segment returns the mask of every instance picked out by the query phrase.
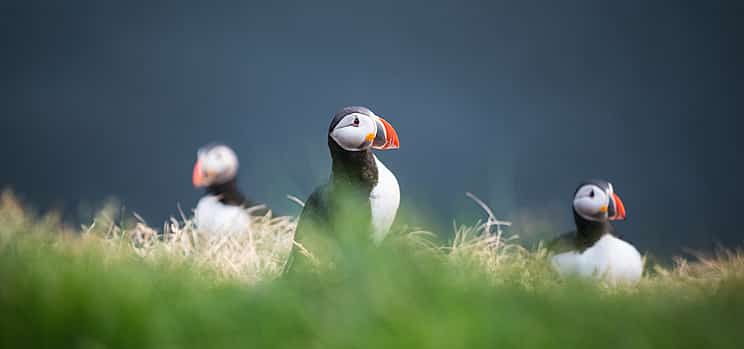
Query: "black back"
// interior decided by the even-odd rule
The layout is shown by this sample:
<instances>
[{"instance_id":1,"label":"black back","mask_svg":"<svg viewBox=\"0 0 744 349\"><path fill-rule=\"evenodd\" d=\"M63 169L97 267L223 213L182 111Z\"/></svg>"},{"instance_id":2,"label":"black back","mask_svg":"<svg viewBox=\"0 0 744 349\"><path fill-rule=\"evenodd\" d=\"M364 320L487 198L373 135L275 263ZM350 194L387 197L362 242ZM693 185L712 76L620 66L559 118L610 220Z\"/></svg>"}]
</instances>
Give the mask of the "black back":
<instances>
[{"instance_id":1,"label":"black back","mask_svg":"<svg viewBox=\"0 0 744 349\"><path fill-rule=\"evenodd\" d=\"M242 194L238 188L237 184L237 180L234 178L224 183L214 184L206 187L206 194L217 196L220 202L226 205L235 206L240 206L248 208L260 205L262 204L251 200ZM264 216L268 211L267 207L251 211L251 214L255 216Z\"/></svg>"},{"instance_id":2,"label":"black back","mask_svg":"<svg viewBox=\"0 0 744 349\"><path fill-rule=\"evenodd\" d=\"M582 252L595 244L600 238L606 234L610 234L619 237L614 228L609 221L601 222L594 222L586 220L574 213L577 222L581 219L582 223L580 227L577 223L577 230L566 233L551 241L547 246L549 250L555 253L560 253L570 251L575 251Z\"/></svg>"}]
</instances>

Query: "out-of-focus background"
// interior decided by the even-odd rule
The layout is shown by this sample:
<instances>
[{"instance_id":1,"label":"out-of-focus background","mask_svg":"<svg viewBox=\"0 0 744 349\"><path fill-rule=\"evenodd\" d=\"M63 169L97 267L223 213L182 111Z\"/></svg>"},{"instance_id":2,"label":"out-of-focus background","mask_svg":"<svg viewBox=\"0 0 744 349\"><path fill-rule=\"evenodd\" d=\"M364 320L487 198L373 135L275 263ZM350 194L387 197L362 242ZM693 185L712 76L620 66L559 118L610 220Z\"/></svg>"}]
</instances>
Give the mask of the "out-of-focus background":
<instances>
[{"instance_id":1,"label":"out-of-focus background","mask_svg":"<svg viewBox=\"0 0 744 349\"><path fill-rule=\"evenodd\" d=\"M364 104L389 120L400 133L401 149L379 155L400 180L404 209L422 215L410 222L449 232L452 220L471 222L483 213L462 194L471 190L490 204L499 217L513 220L524 233L546 236L572 229L570 203L574 189L582 179L596 177L611 180L627 205L629 219L617 226L639 249L660 255L740 245L744 168L741 160L744 47L741 43L741 2L690 3L673 7L636 0L618 3L530 1L508 4L499 2L427 1L322 2L292 1L198 3L183 1L131 1L118 4L96 1L49 2L7 1L0 5L0 116L0 186L12 188L37 209L62 208L71 220L80 219L105 197L115 196L154 225L177 213L177 203L189 210L201 194L189 185L196 148L210 141L223 141L235 148L241 160L240 184L248 196L267 203L280 214L297 214L298 207L284 198L287 193L304 198L330 173L325 133L333 111L347 104Z\"/></svg>"}]
</instances>

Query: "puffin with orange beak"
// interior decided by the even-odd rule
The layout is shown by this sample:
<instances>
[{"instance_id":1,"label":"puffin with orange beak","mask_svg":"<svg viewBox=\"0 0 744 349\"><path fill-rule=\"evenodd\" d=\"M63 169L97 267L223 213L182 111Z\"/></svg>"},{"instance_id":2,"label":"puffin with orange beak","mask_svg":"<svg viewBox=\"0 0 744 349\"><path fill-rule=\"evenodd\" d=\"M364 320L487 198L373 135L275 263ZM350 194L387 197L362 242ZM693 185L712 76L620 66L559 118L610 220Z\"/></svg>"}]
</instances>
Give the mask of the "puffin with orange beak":
<instances>
[{"instance_id":1,"label":"puffin with orange beak","mask_svg":"<svg viewBox=\"0 0 744 349\"><path fill-rule=\"evenodd\" d=\"M603 180L591 180L582 183L576 191L573 203L573 212L577 230L564 235L550 243L548 247L554 254L551 261L559 273L564 275L569 274L585 277L599 277L614 283L622 282L629 283L634 283L640 280L643 269L643 262L640 254L634 246L620 238L610 221L625 219L626 215L625 207L619 196L615 191L611 183Z\"/></svg>"},{"instance_id":2,"label":"puffin with orange beak","mask_svg":"<svg viewBox=\"0 0 744 349\"><path fill-rule=\"evenodd\" d=\"M210 144L199 149L192 174L192 182L195 188L205 188L205 196L200 199L194 212L196 227L201 231L212 234L241 233L250 228L250 215L262 215L268 212L265 208L245 197L238 188L236 179L239 165L237 156L231 148L223 144Z\"/></svg>"},{"instance_id":3,"label":"puffin with orange beak","mask_svg":"<svg viewBox=\"0 0 744 349\"><path fill-rule=\"evenodd\" d=\"M400 200L400 189L395 175L373 154L373 150L390 150L399 148L399 141L397 133L390 123L367 108L359 106L349 106L341 109L334 116L329 126L327 139L332 162L331 174L328 183L317 188L308 198L299 219L294 239L313 253L322 253L309 248L312 235L320 235L324 238L342 240L352 234L380 243L386 236L396 216ZM298 255L296 246L287 265L289 269Z\"/></svg>"}]
</instances>

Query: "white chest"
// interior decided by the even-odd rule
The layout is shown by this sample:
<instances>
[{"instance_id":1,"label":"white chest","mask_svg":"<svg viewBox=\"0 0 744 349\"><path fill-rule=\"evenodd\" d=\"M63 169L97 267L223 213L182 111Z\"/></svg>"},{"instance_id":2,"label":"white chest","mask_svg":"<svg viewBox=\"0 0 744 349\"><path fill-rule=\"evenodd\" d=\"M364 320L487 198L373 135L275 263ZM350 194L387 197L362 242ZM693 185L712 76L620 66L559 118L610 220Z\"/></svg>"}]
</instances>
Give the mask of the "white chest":
<instances>
[{"instance_id":1,"label":"white chest","mask_svg":"<svg viewBox=\"0 0 744 349\"><path fill-rule=\"evenodd\" d=\"M205 196L199 201L195 210L195 222L198 230L209 234L224 234L233 233L238 234L246 232L250 229L250 217L242 207L227 205L220 202L216 196Z\"/></svg>"},{"instance_id":2,"label":"white chest","mask_svg":"<svg viewBox=\"0 0 744 349\"><path fill-rule=\"evenodd\" d=\"M613 283L621 282L634 283L640 280L643 268L643 264L641 256L637 249L628 243L611 235L605 235L591 247L581 253L573 252L567 252L555 255L552 259L553 266L563 275L570 274L586 277L598 277L603 278Z\"/></svg>"},{"instance_id":3,"label":"white chest","mask_svg":"<svg viewBox=\"0 0 744 349\"><path fill-rule=\"evenodd\" d=\"M400 201L400 191L397 179L391 171L386 168L386 166L375 157L376 164L378 171L378 180L377 184L372 190L370 194L371 213L373 233L372 240L378 243L382 241L388 233L391 226L396 216Z\"/></svg>"}]
</instances>

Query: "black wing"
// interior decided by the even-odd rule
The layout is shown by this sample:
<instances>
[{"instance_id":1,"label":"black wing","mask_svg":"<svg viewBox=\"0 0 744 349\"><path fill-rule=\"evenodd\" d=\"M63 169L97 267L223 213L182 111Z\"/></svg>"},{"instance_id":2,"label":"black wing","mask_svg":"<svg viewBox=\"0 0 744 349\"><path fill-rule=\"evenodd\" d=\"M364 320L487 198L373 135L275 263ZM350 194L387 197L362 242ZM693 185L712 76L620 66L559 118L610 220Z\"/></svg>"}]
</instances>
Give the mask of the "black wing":
<instances>
[{"instance_id":1,"label":"black wing","mask_svg":"<svg viewBox=\"0 0 744 349\"><path fill-rule=\"evenodd\" d=\"M563 234L549 242L546 247L552 253L556 254L570 251L576 249L576 242L577 238L576 236L576 232L573 231Z\"/></svg>"},{"instance_id":2,"label":"black wing","mask_svg":"<svg viewBox=\"0 0 744 349\"><path fill-rule=\"evenodd\" d=\"M329 216L327 186L323 186L316 189L308 198L299 217L294 237L294 241L301 241L304 236L310 232L308 231L314 229L328 221ZM284 272L287 273L293 269L293 265L297 261L299 252L297 247L293 243L289 258L285 266Z\"/></svg>"},{"instance_id":3,"label":"black wing","mask_svg":"<svg viewBox=\"0 0 744 349\"><path fill-rule=\"evenodd\" d=\"M219 191L215 190L209 191L208 192L218 196L220 202L226 205L237 206L241 206L245 208L250 208L261 205L265 207L257 208L251 211L251 216L263 216L267 214L268 210L266 206L259 202L252 200L244 195L234 184L226 184L228 185L233 185L227 189L223 189Z\"/></svg>"},{"instance_id":4,"label":"black wing","mask_svg":"<svg viewBox=\"0 0 744 349\"><path fill-rule=\"evenodd\" d=\"M298 222L295 234L295 240L301 239L303 236L303 232L305 232L313 225L323 224L324 222L328 222L329 216L329 206L327 190L325 186L318 188L309 196L301 213Z\"/></svg>"}]
</instances>

